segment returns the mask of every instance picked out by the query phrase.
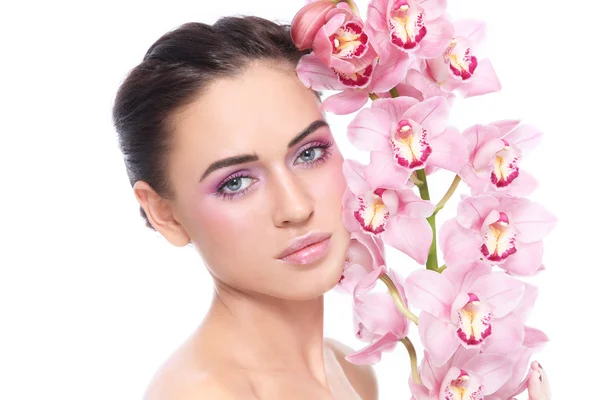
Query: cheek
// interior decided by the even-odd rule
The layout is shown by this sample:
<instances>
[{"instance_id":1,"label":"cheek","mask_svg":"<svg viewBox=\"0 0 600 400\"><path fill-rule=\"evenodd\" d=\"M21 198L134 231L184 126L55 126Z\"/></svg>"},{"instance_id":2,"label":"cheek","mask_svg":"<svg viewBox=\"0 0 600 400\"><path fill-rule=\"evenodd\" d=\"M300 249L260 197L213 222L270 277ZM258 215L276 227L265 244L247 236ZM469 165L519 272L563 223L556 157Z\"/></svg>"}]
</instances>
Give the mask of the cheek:
<instances>
[{"instance_id":1,"label":"cheek","mask_svg":"<svg viewBox=\"0 0 600 400\"><path fill-rule=\"evenodd\" d=\"M231 249L239 249L244 246L253 238L257 237L256 233L257 229L256 221L246 216L252 214L243 202L239 202L235 205L227 204L219 198L211 198L212 196L200 193L198 200L192 207L188 224L192 226L194 241L207 264L217 267L230 264L235 261L233 256L240 253Z\"/></svg>"},{"instance_id":2,"label":"cheek","mask_svg":"<svg viewBox=\"0 0 600 400\"><path fill-rule=\"evenodd\" d=\"M341 213L342 197L346 187L346 182L342 170L343 157L338 153L334 153L325 167L319 169L316 179L316 183L313 187L313 195L317 202L327 207L330 212L337 214Z\"/></svg>"},{"instance_id":3,"label":"cheek","mask_svg":"<svg viewBox=\"0 0 600 400\"><path fill-rule=\"evenodd\" d=\"M202 207L198 207L192 216L195 227L198 234L200 243L209 243L217 247L224 247L229 246L234 243L236 238L246 234L251 230L256 228L255 223L253 229L252 219L247 218L248 213L243 205L237 206L227 206L223 204L217 204L220 200L212 201L212 199Z\"/></svg>"}]
</instances>

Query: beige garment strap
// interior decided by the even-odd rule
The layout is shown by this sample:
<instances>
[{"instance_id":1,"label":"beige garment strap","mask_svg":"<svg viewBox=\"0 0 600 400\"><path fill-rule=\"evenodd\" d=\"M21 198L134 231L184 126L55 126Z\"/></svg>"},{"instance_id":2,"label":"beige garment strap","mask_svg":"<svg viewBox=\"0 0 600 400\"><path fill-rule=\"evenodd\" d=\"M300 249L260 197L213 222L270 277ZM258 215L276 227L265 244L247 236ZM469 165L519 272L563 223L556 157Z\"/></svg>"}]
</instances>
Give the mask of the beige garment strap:
<instances>
[{"instance_id":1,"label":"beige garment strap","mask_svg":"<svg viewBox=\"0 0 600 400\"><path fill-rule=\"evenodd\" d=\"M324 358L328 383L331 390L334 395L341 400L358 400L362 400L360 396L349 381L334 351L326 345L324 353ZM343 396L343 399L340 396Z\"/></svg>"}]
</instances>

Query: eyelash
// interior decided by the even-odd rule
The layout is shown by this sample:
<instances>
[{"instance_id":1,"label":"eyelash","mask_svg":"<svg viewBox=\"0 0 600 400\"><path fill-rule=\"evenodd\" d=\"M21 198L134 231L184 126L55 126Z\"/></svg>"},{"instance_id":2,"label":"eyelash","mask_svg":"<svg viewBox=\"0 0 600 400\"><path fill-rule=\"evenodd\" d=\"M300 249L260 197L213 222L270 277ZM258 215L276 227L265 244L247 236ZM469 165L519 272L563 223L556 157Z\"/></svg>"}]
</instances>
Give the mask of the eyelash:
<instances>
[{"instance_id":1,"label":"eyelash","mask_svg":"<svg viewBox=\"0 0 600 400\"><path fill-rule=\"evenodd\" d=\"M305 150L320 149L324 150L322 156L315 160L303 163L301 164L316 165L325 162L331 154L330 148L333 144L328 141L319 141L317 142L312 142L300 149L298 158ZM246 172L240 172L229 177L219 185L215 195L222 198L231 199L239 195L246 193L250 188L250 186L242 190L230 193L224 192L224 189L228 183L237 178L241 179L244 178L253 178Z\"/></svg>"}]
</instances>

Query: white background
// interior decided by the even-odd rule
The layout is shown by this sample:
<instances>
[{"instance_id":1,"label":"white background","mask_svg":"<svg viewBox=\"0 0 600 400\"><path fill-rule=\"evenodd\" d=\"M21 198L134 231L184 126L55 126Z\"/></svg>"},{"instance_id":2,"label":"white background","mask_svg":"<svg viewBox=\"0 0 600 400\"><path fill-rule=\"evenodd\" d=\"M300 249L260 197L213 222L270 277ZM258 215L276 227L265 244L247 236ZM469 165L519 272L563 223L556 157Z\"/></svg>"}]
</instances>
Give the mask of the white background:
<instances>
[{"instance_id":1,"label":"white background","mask_svg":"<svg viewBox=\"0 0 600 400\"><path fill-rule=\"evenodd\" d=\"M111 122L111 107L116 90L126 73L141 60L147 48L163 33L187 21L213 22L221 15L252 14L289 23L304 0L154 1L126 1L119 2L20 2L2 6L0 13L0 211L0 399L106 400L139 398L156 368L203 318L211 295L212 281L193 248L175 248L143 225L123 164ZM542 289L529 324L546 331L552 342L537 356L549 374L556 399L589 399L597 381L598 339L597 330L598 260L598 137L598 23L589 3L540 0L449 0L451 17L478 17L488 22L489 34L485 54L490 57L503 84L503 92L456 102L451 121L460 128L504 118L522 118L545 131L544 142L521 166L536 176L541 186L531 197L559 216L559 224L546 240L545 263L548 271L532 280ZM408 360L402 346L376 365L382 400L407 399ZM357 348L363 344L353 337L349 298L333 292L326 294L325 334ZM328 116L346 157L365 160L346 140L345 128L352 116ZM389 264L405 275L416 266L390 249ZM432 181L433 200L440 199L451 177L443 175ZM442 221L452 216L457 201L452 201L440 215ZM357 2L364 16L368 1ZM419 339L413 329L413 343Z\"/></svg>"}]
</instances>

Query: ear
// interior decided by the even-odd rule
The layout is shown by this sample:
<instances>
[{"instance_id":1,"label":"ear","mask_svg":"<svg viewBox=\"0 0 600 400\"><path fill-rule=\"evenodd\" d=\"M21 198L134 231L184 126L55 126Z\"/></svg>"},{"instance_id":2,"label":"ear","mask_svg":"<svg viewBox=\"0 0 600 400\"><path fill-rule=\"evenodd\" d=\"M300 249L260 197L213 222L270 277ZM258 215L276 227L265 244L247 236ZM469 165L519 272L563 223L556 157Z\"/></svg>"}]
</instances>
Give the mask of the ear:
<instances>
[{"instance_id":1,"label":"ear","mask_svg":"<svg viewBox=\"0 0 600 400\"><path fill-rule=\"evenodd\" d=\"M149 184L140 180L135 183L133 188L135 196L141 206L145 212L151 225L159 232L172 244L179 247L189 244L190 238L184 228L176 218L171 202L163 198L155 192Z\"/></svg>"}]
</instances>

